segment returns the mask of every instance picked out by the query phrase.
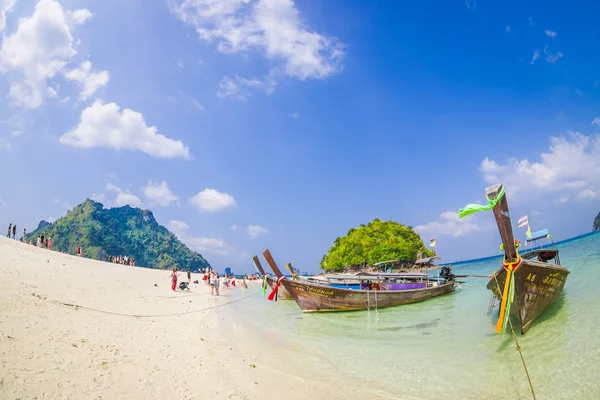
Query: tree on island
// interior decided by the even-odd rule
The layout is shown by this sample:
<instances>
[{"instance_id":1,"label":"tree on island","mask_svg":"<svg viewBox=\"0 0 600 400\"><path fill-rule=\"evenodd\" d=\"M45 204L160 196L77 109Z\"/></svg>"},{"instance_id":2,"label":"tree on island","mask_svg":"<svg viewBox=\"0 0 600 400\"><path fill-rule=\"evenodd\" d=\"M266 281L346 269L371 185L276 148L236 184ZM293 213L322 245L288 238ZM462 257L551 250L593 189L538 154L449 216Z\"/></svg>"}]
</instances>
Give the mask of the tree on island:
<instances>
[{"instance_id":1,"label":"tree on island","mask_svg":"<svg viewBox=\"0 0 600 400\"><path fill-rule=\"evenodd\" d=\"M406 226L394 221L382 221L376 218L366 225L362 224L359 228L351 228L346 236L336 238L333 245L321 261L321 269L328 271L342 271L349 266L355 267L365 263L371 264L389 260L395 260L406 263L415 261L419 252L424 257L430 257L434 254L426 248L420 236L413 230L412 226Z\"/></svg>"}]
</instances>

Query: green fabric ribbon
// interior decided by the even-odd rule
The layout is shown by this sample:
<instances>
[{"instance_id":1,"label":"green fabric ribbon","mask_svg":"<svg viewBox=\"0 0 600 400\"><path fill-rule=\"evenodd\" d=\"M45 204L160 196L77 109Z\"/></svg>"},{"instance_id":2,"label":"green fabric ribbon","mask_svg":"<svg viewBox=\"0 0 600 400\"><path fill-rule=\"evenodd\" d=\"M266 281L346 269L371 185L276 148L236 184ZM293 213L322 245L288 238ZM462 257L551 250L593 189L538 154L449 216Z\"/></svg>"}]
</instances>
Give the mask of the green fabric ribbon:
<instances>
[{"instance_id":1,"label":"green fabric ribbon","mask_svg":"<svg viewBox=\"0 0 600 400\"><path fill-rule=\"evenodd\" d=\"M266 290L267 284L267 277L265 276L263 276L262 290L262 294L265 295L266 295L266 294L267 288Z\"/></svg>"},{"instance_id":2,"label":"green fabric ribbon","mask_svg":"<svg viewBox=\"0 0 600 400\"><path fill-rule=\"evenodd\" d=\"M502 198L505 195L503 186L498 194L497 198L493 200L486 196L489 203L488 205L470 204L460 209L458 213L458 217L461 218L477 212L485 211L493 209Z\"/></svg>"}]
</instances>

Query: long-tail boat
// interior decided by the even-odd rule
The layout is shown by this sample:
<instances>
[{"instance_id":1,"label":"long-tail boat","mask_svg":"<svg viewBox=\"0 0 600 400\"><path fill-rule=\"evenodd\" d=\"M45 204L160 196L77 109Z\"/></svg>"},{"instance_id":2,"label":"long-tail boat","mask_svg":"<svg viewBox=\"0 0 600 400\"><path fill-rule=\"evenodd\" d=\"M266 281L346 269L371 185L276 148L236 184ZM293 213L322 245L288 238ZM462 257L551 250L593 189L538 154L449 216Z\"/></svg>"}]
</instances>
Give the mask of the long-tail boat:
<instances>
[{"instance_id":1,"label":"long-tail boat","mask_svg":"<svg viewBox=\"0 0 600 400\"><path fill-rule=\"evenodd\" d=\"M499 334L505 331L507 322L511 315L519 320L522 334L526 333L534 320L556 301L564 287L569 273L567 269L559 264L558 257L554 257L555 263L544 262L542 257L536 260L520 256L515 244L507 198L502 183L485 189L490 206L485 206L485 210L492 208L502 241L504 253L504 258L502 267L494 273L486 286L500 302L500 313L496 326L496 330ZM510 307L514 300L516 300L516 307ZM533 259L534 253L530 253Z\"/></svg>"},{"instance_id":2,"label":"long-tail boat","mask_svg":"<svg viewBox=\"0 0 600 400\"><path fill-rule=\"evenodd\" d=\"M434 280L419 282L412 282L406 286L393 286L402 284L392 283L388 284L383 282L383 277L373 274L357 278L362 285L368 284L368 289L365 285L358 289L343 288L300 280L291 280L283 276L268 249L262 253L278 279L278 283L284 286L304 313L365 310L390 307L422 301L454 292L455 288L455 283L451 274L447 275L439 280Z\"/></svg>"},{"instance_id":3,"label":"long-tail boat","mask_svg":"<svg viewBox=\"0 0 600 400\"><path fill-rule=\"evenodd\" d=\"M265 281L272 291L276 286L277 280L275 277L268 275L262 266L256 254L252 259L252 260L256 268L260 273L263 277L263 285ZM285 286L279 286L277 290L277 296L278 300L292 300L293 298L288 291Z\"/></svg>"}]
</instances>

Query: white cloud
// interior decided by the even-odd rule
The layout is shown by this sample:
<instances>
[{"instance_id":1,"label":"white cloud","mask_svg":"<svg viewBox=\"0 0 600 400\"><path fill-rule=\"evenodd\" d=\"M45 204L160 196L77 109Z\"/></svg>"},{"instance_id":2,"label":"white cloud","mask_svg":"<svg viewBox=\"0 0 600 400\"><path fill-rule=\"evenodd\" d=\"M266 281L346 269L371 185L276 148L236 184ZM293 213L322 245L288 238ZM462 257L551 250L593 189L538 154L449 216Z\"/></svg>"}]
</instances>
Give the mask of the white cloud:
<instances>
[{"instance_id":1,"label":"white cloud","mask_svg":"<svg viewBox=\"0 0 600 400\"><path fill-rule=\"evenodd\" d=\"M152 202L157 204L161 206L169 206L173 202L177 200L177 196L172 193L167 184L164 180L160 183L154 183L150 180L147 185L143 189L144 196Z\"/></svg>"},{"instance_id":2,"label":"white cloud","mask_svg":"<svg viewBox=\"0 0 600 400\"><path fill-rule=\"evenodd\" d=\"M12 131L10 135L13 137L21 136L22 132L21 130L14 130L16 131Z\"/></svg>"},{"instance_id":3,"label":"white cloud","mask_svg":"<svg viewBox=\"0 0 600 400\"><path fill-rule=\"evenodd\" d=\"M228 76L224 76L219 84L219 89L216 95L220 98L225 98L232 97L238 100L246 100L250 95L250 89L259 89L264 91L268 94L272 94L276 85L275 81L272 77L268 77L264 81L256 78L248 79L238 76L232 78Z\"/></svg>"},{"instance_id":4,"label":"white cloud","mask_svg":"<svg viewBox=\"0 0 600 400\"><path fill-rule=\"evenodd\" d=\"M236 231L238 230L238 226L234 224L235 225L231 225L230 230L232 231Z\"/></svg>"},{"instance_id":5,"label":"white cloud","mask_svg":"<svg viewBox=\"0 0 600 400\"><path fill-rule=\"evenodd\" d=\"M439 220L416 226L415 229L419 234L438 236L463 236L483 230L488 225L477 221L481 218L477 215L473 215L465 218L458 218L458 211L446 211L440 215Z\"/></svg>"},{"instance_id":6,"label":"white cloud","mask_svg":"<svg viewBox=\"0 0 600 400\"><path fill-rule=\"evenodd\" d=\"M179 90L178 94L183 97L186 101L196 109L204 112L205 110L204 106L194 98L191 96Z\"/></svg>"},{"instance_id":7,"label":"white cloud","mask_svg":"<svg viewBox=\"0 0 600 400\"><path fill-rule=\"evenodd\" d=\"M597 198L599 193L600 192L589 189L584 189L578 194L578 198L581 200L591 200Z\"/></svg>"},{"instance_id":8,"label":"white cloud","mask_svg":"<svg viewBox=\"0 0 600 400\"><path fill-rule=\"evenodd\" d=\"M599 128L600 126L600 118L596 117L598 118L595 118L592 122L592 124L596 124Z\"/></svg>"},{"instance_id":9,"label":"white cloud","mask_svg":"<svg viewBox=\"0 0 600 400\"><path fill-rule=\"evenodd\" d=\"M546 29L544 32L546 35L553 38L557 36L557 33L553 31Z\"/></svg>"},{"instance_id":10,"label":"white cloud","mask_svg":"<svg viewBox=\"0 0 600 400\"><path fill-rule=\"evenodd\" d=\"M237 205L234 197L229 194L216 191L216 190L207 188L197 194L189 199L190 203L196 206L199 210L211 212L220 211L227 208L232 207Z\"/></svg>"},{"instance_id":11,"label":"white cloud","mask_svg":"<svg viewBox=\"0 0 600 400\"><path fill-rule=\"evenodd\" d=\"M310 30L302 20L293 0L169 0L174 15L184 22L194 27L201 39L210 42L217 42L217 49L221 52L227 54L256 51L260 52L270 61L271 71L279 76L285 75L302 80L309 78L319 79L328 77L338 72L341 68L344 55L343 45L334 37L327 37Z\"/></svg>"},{"instance_id":12,"label":"white cloud","mask_svg":"<svg viewBox=\"0 0 600 400\"><path fill-rule=\"evenodd\" d=\"M143 205L142 201L135 195L116 186L109 182L106 186L107 190L116 192L117 194L116 198L112 201L112 205L119 207L127 205L134 207L142 207Z\"/></svg>"},{"instance_id":13,"label":"white cloud","mask_svg":"<svg viewBox=\"0 0 600 400\"><path fill-rule=\"evenodd\" d=\"M251 225L247 227L247 232L251 239L252 238L256 238L261 235L269 232L269 230L259 225Z\"/></svg>"},{"instance_id":14,"label":"white cloud","mask_svg":"<svg viewBox=\"0 0 600 400\"><path fill-rule=\"evenodd\" d=\"M196 237L189 234L189 227L185 222L176 220L171 220L168 225L169 230L175 234L181 241L194 250L203 253L210 253L225 256L229 254L228 246L223 239L217 238Z\"/></svg>"},{"instance_id":15,"label":"white cloud","mask_svg":"<svg viewBox=\"0 0 600 400\"><path fill-rule=\"evenodd\" d=\"M153 126L149 127L146 123L141 113L128 109L121 111L119 106L115 103L104 104L101 100L97 100L90 106L83 110L79 124L76 128L60 137L60 142L64 144L82 148L104 147L119 150L123 149L140 151L157 158L172 158L177 157L190 158L189 149L180 141L171 139L157 132L157 128Z\"/></svg>"},{"instance_id":16,"label":"white cloud","mask_svg":"<svg viewBox=\"0 0 600 400\"><path fill-rule=\"evenodd\" d=\"M109 80L109 72L105 70L98 72L92 72L91 69L92 65L90 61L84 61L79 67L65 72L65 79L78 82L82 87L82 89L79 96L81 100L86 100L95 93L97 89L107 84Z\"/></svg>"},{"instance_id":17,"label":"white cloud","mask_svg":"<svg viewBox=\"0 0 600 400\"><path fill-rule=\"evenodd\" d=\"M6 23L6 15L11 11L14 6L16 0L0 0L0 33L5 29Z\"/></svg>"},{"instance_id":18,"label":"white cloud","mask_svg":"<svg viewBox=\"0 0 600 400\"><path fill-rule=\"evenodd\" d=\"M71 24L82 24L92 17L93 16L91 12L87 9L78 9L80 10L73 11L68 12L68 20L69 20Z\"/></svg>"},{"instance_id":19,"label":"white cloud","mask_svg":"<svg viewBox=\"0 0 600 400\"><path fill-rule=\"evenodd\" d=\"M91 200L101 203L104 203L105 201L105 195L102 193L93 193L91 197Z\"/></svg>"},{"instance_id":20,"label":"white cloud","mask_svg":"<svg viewBox=\"0 0 600 400\"><path fill-rule=\"evenodd\" d=\"M71 13L65 12L62 6L55 0L41 0L36 4L32 17L20 19L16 32L3 38L0 50L0 73L7 74L10 84L9 96L17 105L29 108L36 108L42 105L47 97L56 95L56 91L48 87L48 81L58 74L77 53L73 47L73 40L71 29L73 25L85 22L92 15L86 8Z\"/></svg>"},{"instance_id":21,"label":"white cloud","mask_svg":"<svg viewBox=\"0 0 600 400\"><path fill-rule=\"evenodd\" d=\"M491 184L504 183L511 201L538 196L558 195L560 202L565 202L572 198L578 198L582 200L591 198L591 193L597 193L600 188L600 135L585 136L579 133L573 133L566 137L552 137L549 152L540 154L540 162L531 162L525 159L521 160L511 159L503 164L486 158L482 161L480 169L484 176L485 181Z\"/></svg>"},{"instance_id":22,"label":"white cloud","mask_svg":"<svg viewBox=\"0 0 600 400\"><path fill-rule=\"evenodd\" d=\"M511 28L508 24L505 29L506 33L507 33L511 32Z\"/></svg>"},{"instance_id":23,"label":"white cloud","mask_svg":"<svg viewBox=\"0 0 600 400\"><path fill-rule=\"evenodd\" d=\"M564 54L560 52L553 53L549 50L548 46L545 46L544 51L544 53L546 57L546 61L552 64L555 64L560 58L564 57Z\"/></svg>"},{"instance_id":24,"label":"white cloud","mask_svg":"<svg viewBox=\"0 0 600 400\"><path fill-rule=\"evenodd\" d=\"M533 52L532 60L528 63L533 64L534 64L537 59L539 58L540 54L540 53L539 49L534 49L534 54Z\"/></svg>"},{"instance_id":25,"label":"white cloud","mask_svg":"<svg viewBox=\"0 0 600 400\"><path fill-rule=\"evenodd\" d=\"M57 219L53 217L49 217L45 220L50 223L54 223L56 220Z\"/></svg>"},{"instance_id":26,"label":"white cloud","mask_svg":"<svg viewBox=\"0 0 600 400\"><path fill-rule=\"evenodd\" d=\"M171 220L168 225L169 230L179 237L180 236L184 236L188 233L189 229L189 227L185 222L176 220Z\"/></svg>"},{"instance_id":27,"label":"white cloud","mask_svg":"<svg viewBox=\"0 0 600 400\"><path fill-rule=\"evenodd\" d=\"M177 67L182 69L184 66L182 59L177 59L176 64Z\"/></svg>"},{"instance_id":28,"label":"white cloud","mask_svg":"<svg viewBox=\"0 0 600 400\"><path fill-rule=\"evenodd\" d=\"M287 114L288 117L293 119L297 119L301 116L300 115L298 112L292 112Z\"/></svg>"}]
</instances>

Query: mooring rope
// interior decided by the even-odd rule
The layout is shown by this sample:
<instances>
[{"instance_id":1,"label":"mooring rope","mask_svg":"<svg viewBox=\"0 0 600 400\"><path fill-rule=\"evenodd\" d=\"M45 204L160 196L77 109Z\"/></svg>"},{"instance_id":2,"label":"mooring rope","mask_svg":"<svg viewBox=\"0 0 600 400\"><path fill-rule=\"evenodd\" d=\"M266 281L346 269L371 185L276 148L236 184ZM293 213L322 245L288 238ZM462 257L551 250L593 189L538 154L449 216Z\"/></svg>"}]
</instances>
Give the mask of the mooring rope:
<instances>
[{"instance_id":1,"label":"mooring rope","mask_svg":"<svg viewBox=\"0 0 600 400\"><path fill-rule=\"evenodd\" d=\"M113 315L123 316L127 317L144 318L154 318L163 317L178 316L195 313L201 312L221 307L235 303L253 296L259 293L255 293L250 295L228 302L205 308L197 310L183 312L170 314L144 315L132 314L128 314L109 311L97 309L76 304L59 301L56 301L58 305L76 309L80 308L91 311Z\"/></svg>"},{"instance_id":2,"label":"mooring rope","mask_svg":"<svg viewBox=\"0 0 600 400\"><path fill-rule=\"evenodd\" d=\"M529 384L533 399L536 400L536 398L533 386L524 357L521 350L512 322L510 319L510 316L507 316L513 338L516 344L516 349L518 350L527 378ZM493 276L497 286L500 291L500 286L495 273L494 272Z\"/></svg>"}]
</instances>

